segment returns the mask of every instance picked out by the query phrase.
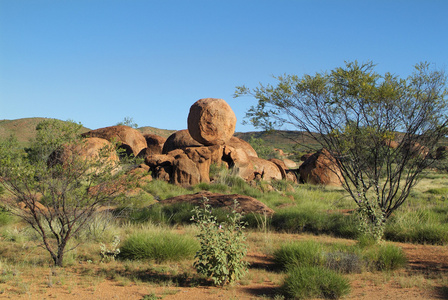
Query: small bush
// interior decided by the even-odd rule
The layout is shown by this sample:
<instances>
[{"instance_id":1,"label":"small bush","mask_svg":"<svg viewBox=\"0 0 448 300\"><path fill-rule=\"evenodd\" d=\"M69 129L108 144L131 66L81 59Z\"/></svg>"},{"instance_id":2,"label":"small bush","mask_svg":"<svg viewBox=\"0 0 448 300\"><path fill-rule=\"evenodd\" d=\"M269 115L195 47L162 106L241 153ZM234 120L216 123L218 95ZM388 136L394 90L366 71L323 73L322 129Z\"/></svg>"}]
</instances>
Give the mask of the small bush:
<instances>
[{"instance_id":1,"label":"small bush","mask_svg":"<svg viewBox=\"0 0 448 300\"><path fill-rule=\"evenodd\" d=\"M371 268L381 271L389 271L398 269L404 267L407 261L405 254L402 249L398 247L391 244L381 244L376 247L369 248L365 255L368 261Z\"/></svg>"},{"instance_id":2,"label":"small bush","mask_svg":"<svg viewBox=\"0 0 448 300\"><path fill-rule=\"evenodd\" d=\"M323 248L321 244L311 240L307 241L288 243L282 245L279 249L274 252L274 260L277 266L282 269L287 269L293 266L319 266L324 264L324 253Z\"/></svg>"},{"instance_id":3,"label":"small bush","mask_svg":"<svg viewBox=\"0 0 448 300\"><path fill-rule=\"evenodd\" d=\"M159 263L165 261L178 261L192 258L199 248L198 243L192 238L176 234L166 231L160 231L158 232L141 232L133 234L124 241L120 248L119 258L134 260L154 260Z\"/></svg>"},{"instance_id":4,"label":"small bush","mask_svg":"<svg viewBox=\"0 0 448 300\"><path fill-rule=\"evenodd\" d=\"M0 226L6 225L12 223L16 220L15 216L14 216L7 211L8 210L0 206Z\"/></svg>"},{"instance_id":5,"label":"small bush","mask_svg":"<svg viewBox=\"0 0 448 300\"><path fill-rule=\"evenodd\" d=\"M333 271L320 266L302 266L300 267L295 267L289 270L287 276L283 282L282 289L286 297L296 299L323 298L337 299L349 293L350 291L350 285L348 280L341 275Z\"/></svg>"},{"instance_id":6,"label":"small bush","mask_svg":"<svg viewBox=\"0 0 448 300\"><path fill-rule=\"evenodd\" d=\"M200 232L197 236L200 242L200 250L196 253L194 266L199 274L202 274L212 279L215 285L223 285L235 282L241 278L247 271L248 264L243 260L247 252L246 237L243 231L245 227L245 223L241 220L243 216L235 211L238 204L236 200L234 209L232 213L228 214L225 222L218 222L217 217L212 214L212 208L208 203L208 199L204 198L204 202L202 207L196 207L193 211L194 215L191 219L196 222Z\"/></svg>"},{"instance_id":7,"label":"small bush","mask_svg":"<svg viewBox=\"0 0 448 300\"><path fill-rule=\"evenodd\" d=\"M339 251L337 252L330 252L325 255L325 266L329 269L342 273L348 274L349 273L361 273L364 263L360 256L355 253L351 253Z\"/></svg>"}]
</instances>

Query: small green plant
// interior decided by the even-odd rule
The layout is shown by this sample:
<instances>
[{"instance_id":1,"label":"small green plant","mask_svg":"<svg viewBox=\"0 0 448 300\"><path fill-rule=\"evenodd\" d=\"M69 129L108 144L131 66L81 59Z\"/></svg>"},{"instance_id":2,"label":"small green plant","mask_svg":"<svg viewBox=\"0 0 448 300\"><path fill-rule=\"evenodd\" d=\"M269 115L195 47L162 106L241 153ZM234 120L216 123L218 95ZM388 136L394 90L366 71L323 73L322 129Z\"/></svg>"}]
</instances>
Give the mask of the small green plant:
<instances>
[{"instance_id":1,"label":"small green plant","mask_svg":"<svg viewBox=\"0 0 448 300\"><path fill-rule=\"evenodd\" d=\"M307 241L284 244L278 249L274 252L274 260L277 266L282 269L287 269L293 266L318 266L324 264L324 253L322 245L320 243L310 240Z\"/></svg>"},{"instance_id":2,"label":"small green plant","mask_svg":"<svg viewBox=\"0 0 448 300\"><path fill-rule=\"evenodd\" d=\"M370 248L366 255L366 257L371 265L372 268L381 271L387 271L399 269L405 265L407 261L405 254L402 249L394 245L390 244L381 244L376 247Z\"/></svg>"},{"instance_id":3,"label":"small green plant","mask_svg":"<svg viewBox=\"0 0 448 300\"><path fill-rule=\"evenodd\" d=\"M200 232L197 236L200 242L200 250L196 253L194 266L199 274L205 275L213 280L214 284L223 286L234 282L240 279L247 271L248 264L244 259L247 252L246 237L243 231L246 225L242 220L242 214L235 211L239 203L235 200L233 211L227 217L226 221L219 223L216 216L213 213L207 198L204 198L202 206L193 208L193 215L192 220L196 222Z\"/></svg>"},{"instance_id":4,"label":"small green plant","mask_svg":"<svg viewBox=\"0 0 448 300\"><path fill-rule=\"evenodd\" d=\"M179 261L185 259L192 258L199 247L196 240L188 236L184 236L167 231L161 231L163 230L154 232L148 231L138 232L131 235L125 240L121 246L120 258L132 260L153 260L159 263L166 261Z\"/></svg>"},{"instance_id":5,"label":"small green plant","mask_svg":"<svg viewBox=\"0 0 448 300\"><path fill-rule=\"evenodd\" d=\"M107 248L105 244L103 243L100 244L100 250L101 262L106 262L115 261L115 259L120 252L120 250L118 246L120 242L120 238L117 236L115 236L113 241L110 246L110 248Z\"/></svg>"},{"instance_id":6,"label":"small green plant","mask_svg":"<svg viewBox=\"0 0 448 300\"><path fill-rule=\"evenodd\" d=\"M298 267L294 267L289 270L282 286L282 290L287 298L297 299L324 298L337 299L349 293L350 291L350 285L348 279L334 271L325 268L320 266L302 266Z\"/></svg>"}]
</instances>

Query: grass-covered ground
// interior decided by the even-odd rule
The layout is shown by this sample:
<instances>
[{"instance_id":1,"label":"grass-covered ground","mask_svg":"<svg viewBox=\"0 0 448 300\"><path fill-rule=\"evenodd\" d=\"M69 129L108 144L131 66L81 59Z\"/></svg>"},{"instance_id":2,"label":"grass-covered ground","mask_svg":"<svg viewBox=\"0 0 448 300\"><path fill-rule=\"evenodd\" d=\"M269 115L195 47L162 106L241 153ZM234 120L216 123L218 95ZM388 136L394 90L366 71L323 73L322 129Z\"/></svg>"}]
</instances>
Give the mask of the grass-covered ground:
<instances>
[{"instance_id":1,"label":"grass-covered ground","mask_svg":"<svg viewBox=\"0 0 448 300\"><path fill-rule=\"evenodd\" d=\"M190 299L185 295L215 290L208 298L234 299L265 298L283 299L288 297L305 298L320 297L357 299L363 292L372 294L371 283L377 287L377 295L384 286L393 286L398 300L400 290L417 297L446 297L448 293L448 259L444 256L434 265L418 268L413 265L418 261L409 250L422 248L422 257L431 253L447 253L448 235L448 178L445 172L430 171L414 189L409 199L388 221L385 234L386 242L377 246L357 239L359 235L354 210L356 206L342 189L305 185L296 185L282 181L269 183L261 182L251 185L223 170L213 169L214 183L202 184L186 189L158 181L153 181L142 187L140 191L124 197L113 206L99 213L84 233L71 240L71 246L80 245L66 255L64 268L54 268L48 254L40 245L39 235L5 210L0 210L0 297L41 299L53 296L77 299L89 292L99 299L98 292L107 286L111 290L126 288L124 294L116 294L116 299ZM244 216L248 224L246 231L250 266L247 274L233 286L225 289L212 288L210 280L198 275L193 268L194 255L199 246L196 237L198 230L190 220L193 206L182 204L163 206L156 203L173 196L197 192L203 190L222 193L237 193L255 197L276 211L272 217L251 214ZM219 220L225 219L227 212L216 210ZM200 299L205 295L198 294L195 299ZM9 196L3 191L3 197Z\"/></svg>"}]
</instances>

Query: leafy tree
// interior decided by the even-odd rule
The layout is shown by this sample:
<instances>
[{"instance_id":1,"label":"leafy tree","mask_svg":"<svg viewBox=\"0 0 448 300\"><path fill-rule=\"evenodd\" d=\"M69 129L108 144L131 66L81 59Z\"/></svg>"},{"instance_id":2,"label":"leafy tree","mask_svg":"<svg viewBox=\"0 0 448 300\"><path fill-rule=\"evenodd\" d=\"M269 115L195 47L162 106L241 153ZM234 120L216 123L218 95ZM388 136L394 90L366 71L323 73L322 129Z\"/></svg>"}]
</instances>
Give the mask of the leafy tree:
<instances>
[{"instance_id":1,"label":"leafy tree","mask_svg":"<svg viewBox=\"0 0 448 300\"><path fill-rule=\"evenodd\" d=\"M433 69L428 63L416 64L414 73L405 79L389 73L382 75L376 72L373 63L348 62L343 66L327 72L304 76L288 75L276 77L278 81L277 85L261 85L253 90L244 86L238 87L234 97L249 95L258 99L258 104L249 109L246 116L254 126L268 130L279 129L286 125L294 127L311 137L329 152L342 174L340 178L344 187L359 207L360 215L366 230L377 238L381 238L385 220L404 203L412 187L416 184L420 174L433 162L430 154L447 132L447 100L446 77L443 71Z\"/></svg>"},{"instance_id":2,"label":"leafy tree","mask_svg":"<svg viewBox=\"0 0 448 300\"><path fill-rule=\"evenodd\" d=\"M74 122L65 122L51 119L41 122L37 127L37 137L27 152L21 150L14 138L0 143L0 182L13 197L6 202L12 213L18 216L32 227L40 235L44 247L50 254L55 265L62 266L65 253L78 245L67 247L70 240L78 235L92 220L99 206L106 203L116 197L129 182L129 177L123 177L117 170L117 164L109 158L115 150L114 146L102 148L95 158L87 158L82 154L86 146L85 139L80 138L79 131L82 127Z\"/></svg>"}]
</instances>

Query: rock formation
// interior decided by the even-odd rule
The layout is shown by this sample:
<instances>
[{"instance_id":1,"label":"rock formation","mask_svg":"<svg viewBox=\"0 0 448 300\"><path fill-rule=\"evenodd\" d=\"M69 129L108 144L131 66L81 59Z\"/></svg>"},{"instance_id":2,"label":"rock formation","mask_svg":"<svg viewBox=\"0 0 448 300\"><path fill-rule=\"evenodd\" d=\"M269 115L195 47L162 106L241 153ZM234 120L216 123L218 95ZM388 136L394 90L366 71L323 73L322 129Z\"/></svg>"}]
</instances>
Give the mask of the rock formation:
<instances>
[{"instance_id":1,"label":"rock formation","mask_svg":"<svg viewBox=\"0 0 448 300\"><path fill-rule=\"evenodd\" d=\"M143 135L137 130L128 126L122 125L117 125L98 129L87 132L82 135L85 137L96 137L105 139L111 142L114 141L121 143L121 147L125 150L127 155L134 154L132 155L137 156L143 149L147 148L147 144L145 139Z\"/></svg>"},{"instance_id":2,"label":"rock formation","mask_svg":"<svg viewBox=\"0 0 448 300\"><path fill-rule=\"evenodd\" d=\"M340 186L343 184L341 183L342 177L341 172L337 165L333 156L325 148L308 157L298 169L300 176L300 180L305 183L327 185Z\"/></svg>"},{"instance_id":3,"label":"rock formation","mask_svg":"<svg viewBox=\"0 0 448 300\"><path fill-rule=\"evenodd\" d=\"M200 99L191 106L187 121L188 125L188 130L192 138L202 144L207 146L216 145L223 145L227 143L234 134L236 123L236 117L233 111L227 103L223 99L209 98Z\"/></svg>"}]
</instances>

